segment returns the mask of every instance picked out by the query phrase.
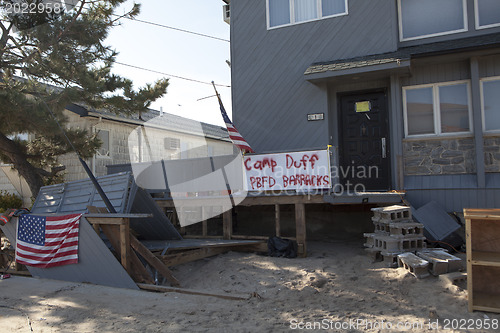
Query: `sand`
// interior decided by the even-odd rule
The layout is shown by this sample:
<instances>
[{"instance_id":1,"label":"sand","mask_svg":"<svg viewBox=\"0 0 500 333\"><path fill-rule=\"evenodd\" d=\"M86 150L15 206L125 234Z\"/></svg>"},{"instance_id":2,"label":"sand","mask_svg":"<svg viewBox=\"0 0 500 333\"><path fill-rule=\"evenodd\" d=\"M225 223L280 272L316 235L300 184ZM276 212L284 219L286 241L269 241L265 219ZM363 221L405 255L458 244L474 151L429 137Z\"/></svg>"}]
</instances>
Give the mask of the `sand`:
<instances>
[{"instance_id":1,"label":"sand","mask_svg":"<svg viewBox=\"0 0 500 333\"><path fill-rule=\"evenodd\" d=\"M450 329L460 323L451 319L466 320L471 332L484 332L478 325L500 321L500 314L467 311L467 292L464 285L458 286L445 283L435 277L417 279L402 268L387 268L385 262L372 263L363 249L362 241L340 242L309 242L309 257L296 259L274 258L254 254L233 252L175 267L174 273L185 288L221 294L247 297L247 300L227 300L216 297L128 290L85 284L46 280L14 276L0 282L0 332L110 332L281 332L296 331L300 328L310 331L363 332L467 332L467 329ZM442 326L449 322L448 330Z\"/></svg>"}]
</instances>

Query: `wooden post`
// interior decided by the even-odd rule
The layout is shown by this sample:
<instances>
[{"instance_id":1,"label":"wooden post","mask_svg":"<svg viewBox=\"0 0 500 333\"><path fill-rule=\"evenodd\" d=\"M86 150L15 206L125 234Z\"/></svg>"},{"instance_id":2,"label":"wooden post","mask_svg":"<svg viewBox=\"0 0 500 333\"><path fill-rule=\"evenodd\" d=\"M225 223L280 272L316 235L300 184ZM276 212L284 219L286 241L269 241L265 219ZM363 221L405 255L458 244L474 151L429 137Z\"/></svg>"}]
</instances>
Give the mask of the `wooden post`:
<instances>
[{"instance_id":1,"label":"wooden post","mask_svg":"<svg viewBox=\"0 0 500 333\"><path fill-rule=\"evenodd\" d=\"M180 229L180 233L181 235L185 235L186 234L186 230L185 227L181 226L181 221L183 221L184 215L184 208L182 205L177 211L178 218Z\"/></svg>"},{"instance_id":2,"label":"wooden post","mask_svg":"<svg viewBox=\"0 0 500 333\"><path fill-rule=\"evenodd\" d=\"M179 281L174 277L172 273L154 254L150 252L148 248L138 241L136 237L130 234L130 244L133 249L142 256L144 260L145 260L153 267L174 286L180 286Z\"/></svg>"},{"instance_id":3,"label":"wooden post","mask_svg":"<svg viewBox=\"0 0 500 333\"><path fill-rule=\"evenodd\" d=\"M232 235L232 209L229 210L223 213L223 239L231 239Z\"/></svg>"},{"instance_id":4,"label":"wooden post","mask_svg":"<svg viewBox=\"0 0 500 333\"><path fill-rule=\"evenodd\" d=\"M275 221L276 235L277 237L281 237L280 226L280 206L279 204L275 204Z\"/></svg>"},{"instance_id":5,"label":"wooden post","mask_svg":"<svg viewBox=\"0 0 500 333\"><path fill-rule=\"evenodd\" d=\"M122 220L122 225L121 223L119 227L120 229L120 245L121 249L120 253L121 257L121 261L123 266L127 272L130 272L130 261L129 257L130 239L130 233L129 220L128 218L124 218L120 220Z\"/></svg>"},{"instance_id":6,"label":"wooden post","mask_svg":"<svg viewBox=\"0 0 500 333\"><path fill-rule=\"evenodd\" d=\"M306 246L306 224L305 207L305 203L296 203L295 206L296 233L296 238L298 246L298 256L305 257L307 253Z\"/></svg>"},{"instance_id":7,"label":"wooden post","mask_svg":"<svg viewBox=\"0 0 500 333\"><path fill-rule=\"evenodd\" d=\"M208 209L204 206L201 207L202 219L202 234L203 236L207 236L208 232L206 215L206 209Z\"/></svg>"}]
</instances>

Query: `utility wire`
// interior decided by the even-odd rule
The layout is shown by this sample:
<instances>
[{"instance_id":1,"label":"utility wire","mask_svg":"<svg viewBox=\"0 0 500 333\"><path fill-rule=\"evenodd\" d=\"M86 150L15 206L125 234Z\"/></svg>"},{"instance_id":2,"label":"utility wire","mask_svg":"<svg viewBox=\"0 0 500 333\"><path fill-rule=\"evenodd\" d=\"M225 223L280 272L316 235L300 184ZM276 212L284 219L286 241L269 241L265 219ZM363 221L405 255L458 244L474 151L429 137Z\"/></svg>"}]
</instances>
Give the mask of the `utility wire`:
<instances>
[{"instance_id":1,"label":"utility wire","mask_svg":"<svg viewBox=\"0 0 500 333\"><path fill-rule=\"evenodd\" d=\"M137 19L135 18L123 17L121 17L129 20L151 25L160 27L177 31L191 34L199 36L213 39L226 42L230 42L230 40L225 39L218 37L213 36L200 33L187 30L174 27L161 24L153 22ZM112 14L115 16L119 17L119 15Z\"/></svg>"},{"instance_id":2,"label":"utility wire","mask_svg":"<svg viewBox=\"0 0 500 333\"><path fill-rule=\"evenodd\" d=\"M150 72L168 76L189 81L203 84L212 85L212 83L184 77L179 76L166 73L155 70L149 69L142 67L128 64L116 61L113 63L117 64L137 69ZM232 86L220 84L216 84L216 86L217 86L229 88Z\"/></svg>"}]
</instances>

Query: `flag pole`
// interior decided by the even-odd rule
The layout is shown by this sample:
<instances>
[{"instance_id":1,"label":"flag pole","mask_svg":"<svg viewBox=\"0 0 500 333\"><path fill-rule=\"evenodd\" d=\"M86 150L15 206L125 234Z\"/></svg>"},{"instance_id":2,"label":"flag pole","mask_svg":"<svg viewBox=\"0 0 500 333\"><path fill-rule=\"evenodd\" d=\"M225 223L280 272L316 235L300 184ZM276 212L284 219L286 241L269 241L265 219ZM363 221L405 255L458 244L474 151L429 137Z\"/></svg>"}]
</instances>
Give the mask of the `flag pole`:
<instances>
[{"instance_id":1,"label":"flag pole","mask_svg":"<svg viewBox=\"0 0 500 333\"><path fill-rule=\"evenodd\" d=\"M231 202L232 207L234 207L236 206L232 193L227 174L225 168L221 168L224 180L226 184L226 189ZM213 86L220 105L222 105L222 100L221 102L220 96L215 86L215 84L213 80L212 82L211 82ZM213 160L211 156L210 160L211 158L212 168L213 166ZM244 157L244 153L243 151L243 155ZM231 211L232 213L232 209L231 207Z\"/></svg>"}]
</instances>

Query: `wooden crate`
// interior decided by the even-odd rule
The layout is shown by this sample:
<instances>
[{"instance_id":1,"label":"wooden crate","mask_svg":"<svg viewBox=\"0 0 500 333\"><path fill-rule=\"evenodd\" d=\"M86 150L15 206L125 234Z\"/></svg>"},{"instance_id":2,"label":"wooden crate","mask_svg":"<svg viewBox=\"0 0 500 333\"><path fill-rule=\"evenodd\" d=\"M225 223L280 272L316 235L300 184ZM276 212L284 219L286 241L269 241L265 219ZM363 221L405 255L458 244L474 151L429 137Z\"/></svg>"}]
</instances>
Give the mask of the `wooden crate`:
<instances>
[{"instance_id":1,"label":"wooden crate","mask_svg":"<svg viewBox=\"0 0 500 333\"><path fill-rule=\"evenodd\" d=\"M468 308L470 312L476 310L500 313L500 209L464 209L464 213L466 221L467 263L467 268Z\"/></svg>"}]
</instances>

